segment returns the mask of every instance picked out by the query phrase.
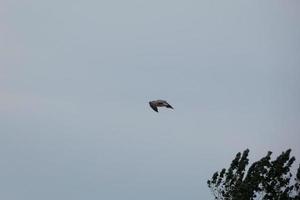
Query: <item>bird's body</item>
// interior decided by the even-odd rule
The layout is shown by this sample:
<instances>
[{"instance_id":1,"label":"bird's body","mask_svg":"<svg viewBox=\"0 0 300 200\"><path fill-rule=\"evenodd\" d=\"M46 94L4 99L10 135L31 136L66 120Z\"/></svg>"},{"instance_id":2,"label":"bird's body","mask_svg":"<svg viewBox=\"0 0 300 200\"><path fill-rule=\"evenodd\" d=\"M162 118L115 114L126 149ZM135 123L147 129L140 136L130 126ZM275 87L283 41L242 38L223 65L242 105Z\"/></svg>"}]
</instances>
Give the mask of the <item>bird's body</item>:
<instances>
[{"instance_id":1,"label":"bird's body","mask_svg":"<svg viewBox=\"0 0 300 200\"><path fill-rule=\"evenodd\" d=\"M154 111L158 112L158 107L164 107L174 109L167 101L163 100L156 100L154 101L150 101L149 104L150 106Z\"/></svg>"}]
</instances>

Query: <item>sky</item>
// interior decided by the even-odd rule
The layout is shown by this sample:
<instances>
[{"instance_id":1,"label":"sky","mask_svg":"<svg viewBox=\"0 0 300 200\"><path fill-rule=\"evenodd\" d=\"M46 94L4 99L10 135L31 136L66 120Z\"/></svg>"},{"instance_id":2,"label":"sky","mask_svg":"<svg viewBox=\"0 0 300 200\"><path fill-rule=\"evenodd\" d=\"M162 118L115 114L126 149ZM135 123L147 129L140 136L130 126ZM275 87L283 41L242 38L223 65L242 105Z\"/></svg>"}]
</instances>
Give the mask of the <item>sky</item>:
<instances>
[{"instance_id":1,"label":"sky","mask_svg":"<svg viewBox=\"0 0 300 200\"><path fill-rule=\"evenodd\" d=\"M237 152L250 148L250 163L260 158L270 151L274 152L273 158L290 147L296 159L295 167L299 164L300 156L300 20L300 1L295 0L283 1L272 0L236 1L232 0L224 1L209 0L197 1L158 0L148 1L126 0L103 1L63 0L42 1L38 0L0 0L0 199L13 200L66 200L100 199L111 200L151 200L214 199L205 183L214 172L228 166ZM158 114L149 108L148 101L165 98L175 110L161 109Z\"/></svg>"}]
</instances>

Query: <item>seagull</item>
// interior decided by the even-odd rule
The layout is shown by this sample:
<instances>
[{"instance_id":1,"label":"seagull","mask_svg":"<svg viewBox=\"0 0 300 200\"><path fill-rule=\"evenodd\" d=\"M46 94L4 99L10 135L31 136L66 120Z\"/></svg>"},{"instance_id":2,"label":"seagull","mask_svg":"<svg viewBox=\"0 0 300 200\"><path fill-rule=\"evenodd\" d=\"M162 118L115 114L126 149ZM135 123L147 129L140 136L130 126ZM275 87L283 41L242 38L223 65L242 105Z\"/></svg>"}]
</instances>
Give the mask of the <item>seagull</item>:
<instances>
[{"instance_id":1,"label":"seagull","mask_svg":"<svg viewBox=\"0 0 300 200\"><path fill-rule=\"evenodd\" d=\"M164 107L174 109L167 101L163 100L156 100L154 101L150 101L149 104L150 106L154 111L158 112L158 107Z\"/></svg>"}]
</instances>

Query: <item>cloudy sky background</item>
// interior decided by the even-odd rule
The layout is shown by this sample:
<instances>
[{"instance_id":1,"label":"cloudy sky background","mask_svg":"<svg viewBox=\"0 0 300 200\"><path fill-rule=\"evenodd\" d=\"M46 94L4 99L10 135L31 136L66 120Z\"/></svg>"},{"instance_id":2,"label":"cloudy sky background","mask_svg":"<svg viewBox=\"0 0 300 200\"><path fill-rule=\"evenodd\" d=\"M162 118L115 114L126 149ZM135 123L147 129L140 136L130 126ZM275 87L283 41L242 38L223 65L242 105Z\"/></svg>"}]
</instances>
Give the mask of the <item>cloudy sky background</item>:
<instances>
[{"instance_id":1,"label":"cloudy sky background","mask_svg":"<svg viewBox=\"0 0 300 200\"><path fill-rule=\"evenodd\" d=\"M265 155L269 149L276 155L291 147L299 165L300 157L300 20L300 1L231 1L173 1L169 0L157 1L82 1L54 0L50 1L30 0L26 1L1 0L0 8L0 198L8 200L98 199L117 200L213 199L205 182L216 171L228 165L236 153L249 147L252 161ZM152 111L147 102L158 98L167 99L176 110L163 110L158 114Z\"/></svg>"}]
</instances>

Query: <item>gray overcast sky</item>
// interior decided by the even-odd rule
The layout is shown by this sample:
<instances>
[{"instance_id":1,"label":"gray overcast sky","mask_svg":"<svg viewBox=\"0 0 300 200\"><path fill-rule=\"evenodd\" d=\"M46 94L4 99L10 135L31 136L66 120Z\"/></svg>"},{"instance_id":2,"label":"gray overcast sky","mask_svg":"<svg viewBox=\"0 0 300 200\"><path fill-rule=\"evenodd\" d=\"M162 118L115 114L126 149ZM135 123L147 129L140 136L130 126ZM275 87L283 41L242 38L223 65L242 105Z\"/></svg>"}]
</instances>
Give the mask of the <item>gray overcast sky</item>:
<instances>
[{"instance_id":1,"label":"gray overcast sky","mask_svg":"<svg viewBox=\"0 0 300 200\"><path fill-rule=\"evenodd\" d=\"M1 0L0 8L0 199L11 200L80 200L87 199L124 200L213 199L206 185L206 181L215 171L227 166L237 152L249 148L252 161L264 155L269 149L276 155L290 147L299 164L300 156L300 104L300 1L255 0L251 1L217 1L213 0L197 1L156 0L148 1L82 1L54 0L50 1L32 0L23 1L13 0ZM157 115L148 105L148 101L159 98L168 100L176 110L162 110Z\"/></svg>"}]
</instances>

